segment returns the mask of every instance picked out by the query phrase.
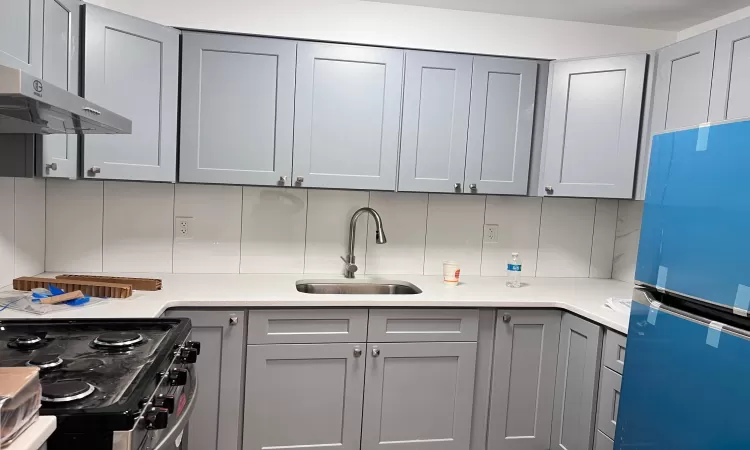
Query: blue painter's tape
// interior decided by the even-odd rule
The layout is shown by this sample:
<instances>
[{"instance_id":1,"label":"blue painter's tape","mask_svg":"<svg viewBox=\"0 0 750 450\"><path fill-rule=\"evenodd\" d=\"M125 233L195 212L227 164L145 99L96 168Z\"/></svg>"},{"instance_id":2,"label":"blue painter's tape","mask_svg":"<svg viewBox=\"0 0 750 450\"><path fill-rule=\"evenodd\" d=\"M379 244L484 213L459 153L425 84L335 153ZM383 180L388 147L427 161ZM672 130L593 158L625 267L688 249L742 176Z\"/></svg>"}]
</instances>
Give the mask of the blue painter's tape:
<instances>
[{"instance_id":1,"label":"blue painter's tape","mask_svg":"<svg viewBox=\"0 0 750 450\"><path fill-rule=\"evenodd\" d=\"M748 316L748 310L750 307L750 287L739 283L737 291L733 308L733 312L738 315L746 317Z\"/></svg>"},{"instance_id":2,"label":"blue painter's tape","mask_svg":"<svg viewBox=\"0 0 750 450\"><path fill-rule=\"evenodd\" d=\"M650 306L647 318L647 322L652 325L655 325L656 320L659 309L660 309L661 303L655 301L650 304Z\"/></svg>"},{"instance_id":3,"label":"blue painter's tape","mask_svg":"<svg viewBox=\"0 0 750 450\"><path fill-rule=\"evenodd\" d=\"M667 279L668 272L668 268L660 265L658 270L656 286L658 290L663 291L665 290Z\"/></svg>"},{"instance_id":4,"label":"blue painter's tape","mask_svg":"<svg viewBox=\"0 0 750 450\"><path fill-rule=\"evenodd\" d=\"M708 143L710 126L708 124L704 124L699 127L698 131L698 135L696 145L696 151L706 151L708 147Z\"/></svg>"},{"instance_id":5,"label":"blue painter's tape","mask_svg":"<svg viewBox=\"0 0 750 450\"><path fill-rule=\"evenodd\" d=\"M724 325L718 322L711 321L709 325L706 338L706 344L711 346L715 348L718 348L719 343L722 331Z\"/></svg>"}]
</instances>

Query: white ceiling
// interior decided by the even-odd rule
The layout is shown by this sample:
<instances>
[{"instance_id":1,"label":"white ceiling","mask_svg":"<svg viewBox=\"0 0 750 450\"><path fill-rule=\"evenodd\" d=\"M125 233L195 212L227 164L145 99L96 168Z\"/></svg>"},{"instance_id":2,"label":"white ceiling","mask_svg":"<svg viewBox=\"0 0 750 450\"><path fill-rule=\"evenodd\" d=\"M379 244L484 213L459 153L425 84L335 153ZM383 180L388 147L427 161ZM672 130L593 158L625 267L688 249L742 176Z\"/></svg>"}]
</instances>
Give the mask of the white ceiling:
<instances>
[{"instance_id":1,"label":"white ceiling","mask_svg":"<svg viewBox=\"0 0 750 450\"><path fill-rule=\"evenodd\" d=\"M750 5L750 0L364 0L389 3L512 15L585 22L653 29L679 31Z\"/></svg>"}]
</instances>

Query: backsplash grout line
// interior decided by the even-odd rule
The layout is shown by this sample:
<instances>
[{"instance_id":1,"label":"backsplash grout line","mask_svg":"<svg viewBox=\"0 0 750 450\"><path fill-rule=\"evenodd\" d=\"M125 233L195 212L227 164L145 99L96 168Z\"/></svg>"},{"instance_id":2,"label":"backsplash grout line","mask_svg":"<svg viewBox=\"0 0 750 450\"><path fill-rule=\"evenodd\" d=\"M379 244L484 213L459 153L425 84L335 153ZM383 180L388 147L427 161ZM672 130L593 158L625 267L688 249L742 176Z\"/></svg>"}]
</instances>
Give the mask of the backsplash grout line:
<instances>
[{"instance_id":1,"label":"backsplash grout line","mask_svg":"<svg viewBox=\"0 0 750 450\"><path fill-rule=\"evenodd\" d=\"M539 213L538 228L536 243L536 254L535 256L537 263L535 266L534 277L537 277L538 268L539 252L541 232L542 218L543 211L546 198L542 196L541 201Z\"/></svg>"}]
</instances>

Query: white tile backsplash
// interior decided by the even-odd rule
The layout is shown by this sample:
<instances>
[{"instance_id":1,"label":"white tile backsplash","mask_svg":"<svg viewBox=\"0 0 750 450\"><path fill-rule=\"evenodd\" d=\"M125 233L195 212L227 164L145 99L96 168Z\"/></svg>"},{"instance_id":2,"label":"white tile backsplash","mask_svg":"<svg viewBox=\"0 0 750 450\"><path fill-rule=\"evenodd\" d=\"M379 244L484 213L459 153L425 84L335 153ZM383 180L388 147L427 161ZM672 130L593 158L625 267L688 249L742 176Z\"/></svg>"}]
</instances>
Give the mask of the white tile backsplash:
<instances>
[{"instance_id":1,"label":"white tile backsplash","mask_svg":"<svg viewBox=\"0 0 750 450\"><path fill-rule=\"evenodd\" d=\"M46 249L45 270L52 271L91 272L102 272L103 196L103 182L87 180L78 181L50 179L47 181L46 198Z\"/></svg>"},{"instance_id":2,"label":"white tile backsplash","mask_svg":"<svg viewBox=\"0 0 750 450\"><path fill-rule=\"evenodd\" d=\"M194 184L176 184L175 189L174 217L191 217L191 238L174 237L173 260L173 272L178 273L239 273L240 261L242 205L242 187L236 186L202 185Z\"/></svg>"},{"instance_id":3,"label":"white tile backsplash","mask_svg":"<svg viewBox=\"0 0 750 450\"><path fill-rule=\"evenodd\" d=\"M462 275L480 275L482 256L482 244L486 197L481 195L467 195L429 194L427 228L424 275L442 275L442 262L449 260L455 261L459 264Z\"/></svg>"},{"instance_id":4,"label":"white tile backsplash","mask_svg":"<svg viewBox=\"0 0 750 450\"><path fill-rule=\"evenodd\" d=\"M545 197L542 204L542 208L538 255L536 277L589 277L596 199L564 198L553 198Z\"/></svg>"},{"instance_id":5,"label":"white tile backsplash","mask_svg":"<svg viewBox=\"0 0 750 450\"><path fill-rule=\"evenodd\" d=\"M635 277L635 271L641 226L644 202L638 201L620 200L619 205L615 237L613 265L613 274L612 278L628 282L632 282Z\"/></svg>"},{"instance_id":6,"label":"white tile backsplash","mask_svg":"<svg viewBox=\"0 0 750 450\"><path fill-rule=\"evenodd\" d=\"M305 254L305 238L307 214L308 193L306 189L243 187L241 258L240 273L300 273L304 272Z\"/></svg>"},{"instance_id":7,"label":"white tile backsplash","mask_svg":"<svg viewBox=\"0 0 750 450\"><path fill-rule=\"evenodd\" d=\"M481 276L506 276L506 263L513 252L518 252L522 263L522 276L534 276L536 272L542 198L535 197L487 196L484 225L499 225L498 242L494 243L487 242L483 243Z\"/></svg>"},{"instance_id":8,"label":"white tile backsplash","mask_svg":"<svg viewBox=\"0 0 750 450\"><path fill-rule=\"evenodd\" d=\"M608 279L612 277L613 258L615 235L615 230L617 219L618 201L611 199L597 199L596 204L590 266L589 271L589 277Z\"/></svg>"},{"instance_id":9,"label":"white tile backsplash","mask_svg":"<svg viewBox=\"0 0 750 450\"><path fill-rule=\"evenodd\" d=\"M374 208L381 216L387 240L387 244L381 245L375 244L375 230L371 222L368 229L367 244L367 274L422 274L425 260L425 243L427 220L428 194L414 193L370 192L370 207Z\"/></svg>"},{"instance_id":10,"label":"white tile backsplash","mask_svg":"<svg viewBox=\"0 0 750 450\"><path fill-rule=\"evenodd\" d=\"M44 179L18 178L15 181L15 252L14 277L30 276L44 272L45 260L45 185Z\"/></svg>"},{"instance_id":11,"label":"white tile backsplash","mask_svg":"<svg viewBox=\"0 0 750 450\"><path fill-rule=\"evenodd\" d=\"M14 274L14 240L15 218L14 191L14 178L0 178L0 287L11 284Z\"/></svg>"},{"instance_id":12,"label":"white tile backsplash","mask_svg":"<svg viewBox=\"0 0 750 450\"><path fill-rule=\"evenodd\" d=\"M349 227L351 215L358 209L369 205L369 193L364 191L316 190L309 190L308 195L307 228L306 232L305 273L313 273L340 274L343 270L343 262L340 257L347 255ZM357 221L355 248L356 263L360 274L366 273L366 251L369 244L366 240L369 216L364 216Z\"/></svg>"},{"instance_id":13,"label":"white tile backsplash","mask_svg":"<svg viewBox=\"0 0 750 450\"><path fill-rule=\"evenodd\" d=\"M173 217L175 185L160 183L128 183L104 181L103 239L103 271L108 272L172 272L172 258L174 223Z\"/></svg>"}]
</instances>

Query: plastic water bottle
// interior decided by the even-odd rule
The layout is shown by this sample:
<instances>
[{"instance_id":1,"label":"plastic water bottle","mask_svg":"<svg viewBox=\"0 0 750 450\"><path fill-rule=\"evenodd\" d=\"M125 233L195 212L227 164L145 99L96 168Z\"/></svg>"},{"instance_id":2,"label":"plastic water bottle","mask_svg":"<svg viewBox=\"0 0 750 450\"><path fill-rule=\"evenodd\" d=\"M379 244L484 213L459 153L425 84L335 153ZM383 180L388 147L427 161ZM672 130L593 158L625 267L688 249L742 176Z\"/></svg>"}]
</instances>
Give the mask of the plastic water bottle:
<instances>
[{"instance_id":1,"label":"plastic water bottle","mask_svg":"<svg viewBox=\"0 0 750 450\"><path fill-rule=\"evenodd\" d=\"M513 252L510 259L507 264L507 275L508 279L506 282L506 287L517 288L521 288L520 275L522 269L522 265L521 261L517 252Z\"/></svg>"}]
</instances>

